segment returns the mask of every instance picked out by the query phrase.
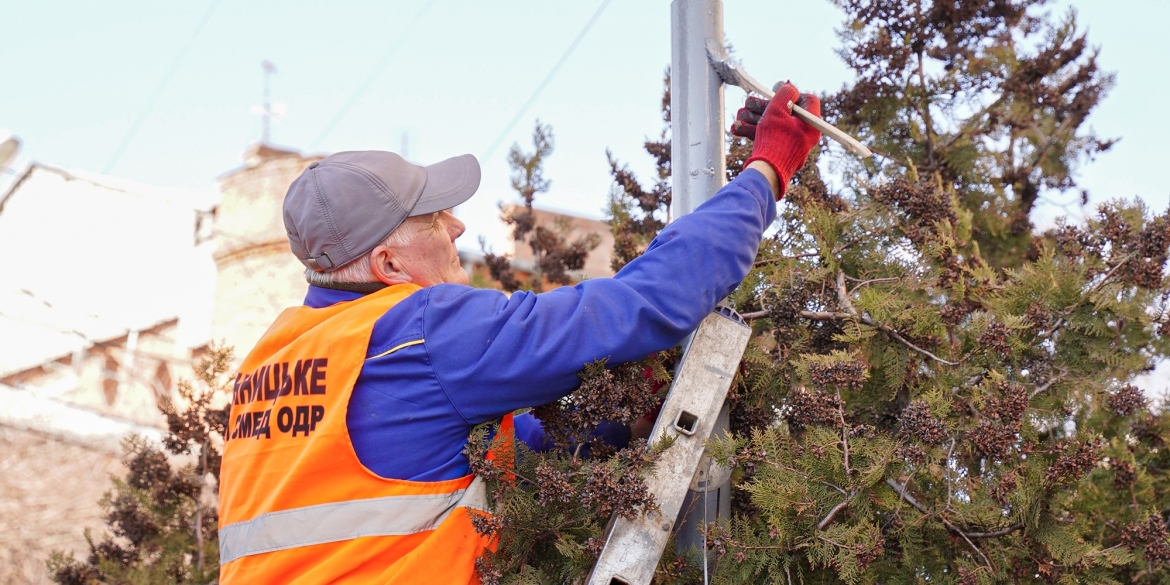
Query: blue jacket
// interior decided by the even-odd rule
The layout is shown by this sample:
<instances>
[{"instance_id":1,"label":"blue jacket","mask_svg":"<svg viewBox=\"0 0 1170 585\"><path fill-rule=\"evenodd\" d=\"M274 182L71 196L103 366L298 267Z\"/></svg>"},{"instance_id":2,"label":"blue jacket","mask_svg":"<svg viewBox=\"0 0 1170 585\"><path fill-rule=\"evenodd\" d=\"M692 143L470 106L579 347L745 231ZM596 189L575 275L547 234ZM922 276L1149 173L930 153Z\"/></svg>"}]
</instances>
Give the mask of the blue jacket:
<instances>
[{"instance_id":1,"label":"blue jacket","mask_svg":"<svg viewBox=\"0 0 1170 585\"><path fill-rule=\"evenodd\" d=\"M580 384L577 374L586 363L606 357L613 364L636 360L678 344L748 274L766 227L774 220L776 206L766 178L749 169L692 213L679 218L663 230L643 254L611 278L595 279L543 293L518 292L508 296L498 291L445 283L421 289L385 313L374 325L365 363L354 387L347 414L347 425L360 462L382 477L436 482L469 474L469 461L461 454L471 427L521 408L543 404L567 395ZM322 307L359 298L360 294L310 286L304 305ZM539 423L528 414L517 418L517 436L531 446L544 442Z\"/></svg>"}]
</instances>

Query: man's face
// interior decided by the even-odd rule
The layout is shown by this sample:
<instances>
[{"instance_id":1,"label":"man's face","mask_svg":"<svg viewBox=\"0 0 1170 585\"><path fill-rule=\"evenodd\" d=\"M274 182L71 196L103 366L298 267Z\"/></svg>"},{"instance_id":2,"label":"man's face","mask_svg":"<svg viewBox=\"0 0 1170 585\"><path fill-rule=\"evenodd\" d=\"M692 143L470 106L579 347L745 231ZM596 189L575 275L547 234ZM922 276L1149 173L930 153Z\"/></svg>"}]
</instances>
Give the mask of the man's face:
<instances>
[{"instance_id":1,"label":"man's face","mask_svg":"<svg viewBox=\"0 0 1170 585\"><path fill-rule=\"evenodd\" d=\"M397 261L399 270L409 274L414 283L424 287L444 283L468 285L469 279L459 260L458 251L454 242L465 230L464 224L447 210L429 215L409 218L399 229L409 229L413 235L409 245L398 247L393 251Z\"/></svg>"}]
</instances>

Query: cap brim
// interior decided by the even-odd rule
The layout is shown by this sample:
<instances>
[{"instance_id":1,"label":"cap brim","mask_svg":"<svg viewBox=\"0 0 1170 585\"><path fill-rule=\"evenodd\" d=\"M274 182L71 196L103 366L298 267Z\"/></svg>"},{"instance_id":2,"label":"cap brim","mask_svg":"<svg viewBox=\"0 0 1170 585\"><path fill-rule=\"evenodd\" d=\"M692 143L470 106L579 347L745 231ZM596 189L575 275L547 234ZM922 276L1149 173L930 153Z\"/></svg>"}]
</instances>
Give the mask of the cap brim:
<instances>
[{"instance_id":1,"label":"cap brim","mask_svg":"<svg viewBox=\"0 0 1170 585\"><path fill-rule=\"evenodd\" d=\"M473 155L465 154L442 161L425 167L427 182L419 199L409 213L412 217L436 212L452 208L466 201L477 191L481 178L481 171L477 160Z\"/></svg>"}]
</instances>

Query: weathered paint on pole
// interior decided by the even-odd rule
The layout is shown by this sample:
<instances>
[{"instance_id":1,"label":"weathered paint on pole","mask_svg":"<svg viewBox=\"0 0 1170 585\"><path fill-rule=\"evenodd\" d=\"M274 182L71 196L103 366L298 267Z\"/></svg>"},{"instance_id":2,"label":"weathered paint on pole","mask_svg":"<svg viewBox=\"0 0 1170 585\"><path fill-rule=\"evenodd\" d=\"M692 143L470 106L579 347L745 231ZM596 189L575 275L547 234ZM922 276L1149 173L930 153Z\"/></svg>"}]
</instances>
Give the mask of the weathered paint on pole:
<instances>
[{"instance_id":1,"label":"weathered paint on pole","mask_svg":"<svg viewBox=\"0 0 1170 585\"><path fill-rule=\"evenodd\" d=\"M672 41L671 92L672 142L672 217L678 217L692 211L721 188L725 181L724 134L724 96L722 80L710 64L707 51L708 43L722 50L724 46L723 25L723 4L721 0L674 0L671 5Z\"/></svg>"}]
</instances>

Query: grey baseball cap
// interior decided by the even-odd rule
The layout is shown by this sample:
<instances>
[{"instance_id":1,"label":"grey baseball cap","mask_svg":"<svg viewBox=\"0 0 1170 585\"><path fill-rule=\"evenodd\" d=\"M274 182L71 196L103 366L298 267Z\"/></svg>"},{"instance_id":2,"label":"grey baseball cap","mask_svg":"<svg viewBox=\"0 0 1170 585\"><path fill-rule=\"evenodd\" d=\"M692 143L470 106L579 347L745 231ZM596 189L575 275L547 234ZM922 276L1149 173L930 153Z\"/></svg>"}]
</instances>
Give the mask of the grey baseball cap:
<instances>
[{"instance_id":1,"label":"grey baseball cap","mask_svg":"<svg viewBox=\"0 0 1170 585\"><path fill-rule=\"evenodd\" d=\"M339 152L310 164L290 186L283 204L284 221L291 249L300 261L312 270L330 272L364 255L379 244L409 217L428 214L451 208L469 199L478 189L481 176L480 167L474 155L465 154L424 167L412 164L395 153L381 151Z\"/></svg>"}]
</instances>

